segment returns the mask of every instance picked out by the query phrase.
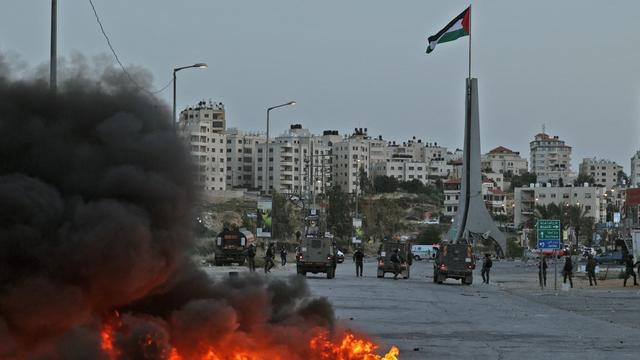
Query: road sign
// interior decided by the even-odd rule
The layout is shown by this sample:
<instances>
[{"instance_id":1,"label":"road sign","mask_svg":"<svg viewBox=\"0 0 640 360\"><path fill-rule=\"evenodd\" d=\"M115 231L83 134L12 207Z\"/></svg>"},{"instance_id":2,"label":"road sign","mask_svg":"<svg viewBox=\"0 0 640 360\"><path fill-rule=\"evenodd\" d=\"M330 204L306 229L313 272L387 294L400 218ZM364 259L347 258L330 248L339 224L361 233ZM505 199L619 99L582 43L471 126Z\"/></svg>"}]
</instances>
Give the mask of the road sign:
<instances>
[{"instance_id":1,"label":"road sign","mask_svg":"<svg viewBox=\"0 0 640 360\"><path fill-rule=\"evenodd\" d=\"M537 232L538 244L538 249L560 249L561 230L560 221L558 220L541 220L543 219L537 221L536 228Z\"/></svg>"}]
</instances>

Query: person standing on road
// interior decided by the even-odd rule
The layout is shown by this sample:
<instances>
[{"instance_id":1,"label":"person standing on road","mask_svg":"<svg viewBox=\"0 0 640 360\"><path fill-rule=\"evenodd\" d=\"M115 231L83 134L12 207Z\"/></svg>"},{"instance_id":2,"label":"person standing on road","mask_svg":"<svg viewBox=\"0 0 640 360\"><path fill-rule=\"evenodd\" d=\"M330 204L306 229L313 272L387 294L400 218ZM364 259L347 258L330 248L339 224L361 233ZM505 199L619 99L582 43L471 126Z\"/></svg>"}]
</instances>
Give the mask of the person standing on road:
<instances>
[{"instance_id":1,"label":"person standing on road","mask_svg":"<svg viewBox=\"0 0 640 360\"><path fill-rule=\"evenodd\" d=\"M395 248L390 258L390 260L392 263L394 271L394 280L397 280L397 277L400 273L400 269L401 261L398 248Z\"/></svg>"},{"instance_id":2,"label":"person standing on road","mask_svg":"<svg viewBox=\"0 0 640 360\"><path fill-rule=\"evenodd\" d=\"M570 283L570 287L573 288L572 275L573 267L570 255L565 257L565 262L562 273L563 275L563 283L566 283L568 277Z\"/></svg>"},{"instance_id":3,"label":"person standing on road","mask_svg":"<svg viewBox=\"0 0 640 360\"><path fill-rule=\"evenodd\" d=\"M539 278L540 286L542 287L546 287L547 271L548 265L546 260L546 256L542 255L540 260L538 264L539 272Z\"/></svg>"},{"instance_id":4,"label":"person standing on road","mask_svg":"<svg viewBox=\"0 0 640 360\"><path fill-rule=\"evenodd\" d=\"M254 243L250 244L247 250L247 255L246 255L249 268L250 273L251 272L255 272L255 259L256 251Z\"/></svg>"},{"instance_id":5,"label":"person standing on road","mask_svg":"<svg viewBox=\"0 0 640 360\"><path fill-rule=\"evenodd\" d=\"M268 245L265 255L265 265L264 269L265 273L269 273L271 269L275 266L274 262L275 254L274 244L272 243Z\"/></svg>"},{"instance_id":6,"label":"person standing on road","mask_svg":"<svg viewBox=\"0 0 640 360\"><path fill-rule=\"evenodd\" d=\"M490 272L490 270L492 266L492 261L490 257L490 254L485 254L485 256L482 267L481 271L481 275L483 279L483 283L488 284L489 284Z\"/></svg>"},{"instance_id":7,"label":"person standing on road","mask_svg":"<svg viewBox=\"0 0 640 360\"><path fill-rule=\"evenodd\" d=\"M280 252L281 260L281 265L284 266L286 265L287 261L287 251L285 247L283 246Z\"/></svg>"},{"instance_id":8,"label":"person standing on road","mask_svg":"<svg viewBox=\"0 0 640 360\"><path fill-rule=\"evenodd\" d=\"M623 286L627 287L626 286L627 281L630 276L633 276L634 284L634 286L638 286L636 275L634 269L636 265L636 264L640 263L640 262L634 264L633 259L633 255L629 254L627 259L625 263L626 267L626 272L625 274Z\"/></svg>"},{"instance_id":9,"label":"person standing on road","mask_svg":"<svg viewBox=\"0 0 640 360\"><path fill-rule=\"evenodd\" d=\"M593 286L595 283L595 286L597 286L597 282L595 274L595 269L597 264L594 258L593 259L593 255L589 254L586 266L586 271L588 275L590 286ZM593 280L593 284L592 283Z\"/></svg>"},{"instance_id":10,"label":"person standing on road","mask_svg":"<svg viewBox=\"0 0 640 360\"><path fill-rule=\"evenodd\" d=\"M353 260L356 266L356 276L358 277L362 277L363 267L363 261L364 255L363 251L359 248L354 252L353 256Z\"/></svg>"}]
</instances>

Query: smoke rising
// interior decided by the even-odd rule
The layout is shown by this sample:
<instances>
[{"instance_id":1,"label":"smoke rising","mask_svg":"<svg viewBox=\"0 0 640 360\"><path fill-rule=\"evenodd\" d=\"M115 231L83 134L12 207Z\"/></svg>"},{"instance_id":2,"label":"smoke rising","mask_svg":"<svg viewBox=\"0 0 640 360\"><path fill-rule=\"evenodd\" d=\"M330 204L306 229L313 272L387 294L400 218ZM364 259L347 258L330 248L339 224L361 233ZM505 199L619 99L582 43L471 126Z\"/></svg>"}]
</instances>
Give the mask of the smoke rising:
<instances>
[{"instance_id":1,"label":"smoke rising","mask_svg":"<svg viewBox=\"0 0 640 360\"><path fill-rule=\"evenodd\" d=\"M113 342L119 350L119 359L168 359L174 346L186 360L205 346L264 348L291 353L291 359L304 358L309 354L291 352L309 339L309 330L319 327L331 330L334 320L333 312L327 300L310 298L305 282L297 278L267 282L256 275L214 282L189 261L187 256L193 245L191 236L192 206L198 195L193 186L190 157L170 126L170 113L163 103L134 89L113 68L87 65L83 59L72 59L57 94L52 95L46 82L37 77L30 79L12 79L10 65L0 57L0 359L110 359L102 349L101 328L111 322L114 326Z\"/></svg>"}]
</instances>

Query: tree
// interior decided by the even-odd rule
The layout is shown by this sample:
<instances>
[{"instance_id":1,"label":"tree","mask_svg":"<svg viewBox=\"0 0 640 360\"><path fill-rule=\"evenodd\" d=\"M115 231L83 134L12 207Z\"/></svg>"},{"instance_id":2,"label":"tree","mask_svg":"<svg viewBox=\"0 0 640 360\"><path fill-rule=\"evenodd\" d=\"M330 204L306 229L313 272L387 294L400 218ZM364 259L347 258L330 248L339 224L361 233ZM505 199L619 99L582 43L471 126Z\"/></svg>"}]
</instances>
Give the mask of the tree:
<instances>
[{"instance_id":1,"label":"tree","mask_svg":"<svg viewBox=\"0 0 640 360\"><path fill-rule=\"evenodd\" d=\"M574 181L573 184L575 186L583 186L584 182L589 184L589 186L593 186L595 184L595 180L593 176L581 173L578 176Z\"/></svg>"},{"instance_id":2,"label":"tree","mask_svg":"<svg viewBox=\"0 0 640 360\"><path fill-rule=\"evenodd\" d=\"M629 184L629 178L626 173L622 170L619 170L617 174L617 185L621 186L627 184Z\"/></svg>"},{"instance_id":3,"label":"tree","mask_svg":"<svg viewBox=\"0 0 640 360\"><path fill-rule=\"evenodd\" d=\"M386 236L392 236L402 229L401 217L402 217L403 210L396 200L383 198L369 204L367 204L372 206L363 206L365 218L365 230L368 237L381 239Z\"/></svg>"},{"instance_id":4,"label":"tree","mask_svg":"<svg viewBox=\"0 0 640 360\"><path fill-rule=\"evenodd\" d=\"M518 187L528 186L529 184L536 183L537 179L536 173L532 173L526 172L520 175L515 175L511 177L511 183L510 190L512 193L514 189Z\"/></svg>"},{"instance_id":5,"label":"tree","mask_svg":"<svg viewBox=\"0 0 640 360\"><path fill-rule=\"evenodd\" d=\"M361 165L359 169L359 193L362 194L367 194L371 193L371 183L368 176L367 172L365 170L363 165Z\"/></svg>"},{"instance_id":6,"label":"tree","mask_svg":"<svg viewBox=\"0 0 640 360\"><path fill-rule=\"evenodd\" d=\"M351 205L349 195L345 193L335 184L332 188L327 191L328 204L327 213L327 225L331 232L336 236L343 239L347 239L351 236L352 230Z\"/></svg>"},{"instance_id":7,"label":"tree","mask_svg":"<svg viewBox=\"0 0 640 360\"><path fill-rule=\"evenodd\" d=\"M416 238L416 244L430 245L439 243L441 240L441 234L438 226L434 225L430 225L420 232Z\"/></svg>"},{"instance_id":8,"label":"tree","mask_svg":"<svg viewBox=\"0 0 640 360\"><path fill-rule=\"evenodd\" d=\"M535 219L543 219L560 220L562 229L568 229L573 228L575 232L576 240L577 242L581 233L586 237L587 243L591 242L593 232L594 220L592 217L588 216L589 211L582 206L577 204L573 205L567 204L558 204L552 203L545 206L543 205L537 205L535 211ZM535 227L535 221L532 225Z\"/></svg>"},{"instance_id":9,"label":"tree","mask_svg":"<svg viewBox=\"0 0 640 360\"><path fill-rule=\"evenodd\" d=\"M400 182L399 184L400 188L401 188L410 193L417 194L422 194L426 192L426 188L422 182L416 179L412 179L414 180Z\"/></svg>"},{"instance_id":10,"label":"tree","mask_svg":"<svg viewBox=\"0 0 640 360\"><path fill-rule=\"evenodd\" d=\"M293 233L295 225L291 215L292 210L290 204L284 196L275 191L274 190L272 197L272 222L273 220L272 229L273 233L271 237L283 240L289 238Z\"/></svg>"},{"instance_id":11,"label":"tree","mask_svg":"<svg viewBox=\"0 0 640 360\"><path fill-rule=\"evenodd\" d=\"M396 191L398 187L398 182L395 177L383 176L376 176L373 181L373 191L376 193L391 193Z\"/></svg>"}]
</instances>

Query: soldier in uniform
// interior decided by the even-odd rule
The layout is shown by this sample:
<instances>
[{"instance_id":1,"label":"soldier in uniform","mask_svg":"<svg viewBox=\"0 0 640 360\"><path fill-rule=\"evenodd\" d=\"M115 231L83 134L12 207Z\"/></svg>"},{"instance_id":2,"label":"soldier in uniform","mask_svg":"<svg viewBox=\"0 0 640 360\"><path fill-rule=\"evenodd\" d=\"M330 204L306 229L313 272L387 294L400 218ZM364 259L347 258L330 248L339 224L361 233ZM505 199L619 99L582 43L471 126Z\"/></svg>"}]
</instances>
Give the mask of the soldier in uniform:
<instances>
[{"instance_id":1,"label":"soldier in uniform","mask_svg":"<svg viewBox=\"0 0 640 360\"><path fill-rule=\"evenodd\" d=\"M401 261L398 248L395 248L390 258L391 263L392 262L394 270L394 280L397 280L397 277L400 273Z\"/></svg>"},{"instance_id":2,"label":"soldier in uniform","mask_svg":"<svg viewBox=\"0 0 640 360\"><path fill-rule=\"evenodd\" d=\"M538 264L539 272L539 278L540 286L542 287L546 287L547 271L548 265L546 260L546 256L542 255L540 260Z\"/></svg>"},{"instance_id":3,"label":"soldier in uniform","mask_svg":"<svg viewBox=\"0 0 640 360\"><path fill-rule=\"evenodd\" d=\"M362 277L363 267L363 261L364 255L363 251L359 248L354 252L353 256L353 260L356 266L356 276L358 277Z\"/></svg>"},{"instance_id":4,"label":"soldier in uniform","mask_svg":"<svg viewBox=\"0 0 640 360\"><path fill-rule=\"evenodd\" d=\"M570 283L570 287L573 288L572 275L573 267L570 255L565 257L565 262L562 273L563 273L563 283L566 283L568 277Z\"/></svg>"},{"instance_id":5,"label":"soldier in uniform","mask_svg":"<svg viewBox=\"0 0 640 360\"><path fill-rule=\"evenodd\" d=\"M286 265L287 261L287 251L285 247L283 246L280 252L281 260L281 265L284 266Z\"/></svg>"},{"instance_id":6,"label":"soldier in uniform","mask_svg":"<svg viewBox=\"0 0 640 360\"><path fill-rule=\"evenodd\" d=\"M634 264L633 259L633 255L629 254L627 259L625 263L626 267L626 272L625 274L623 286L627 287L626 286L626 283L629 277L633 276L634 283L634 287L638 285L635 271L634 272L634 268L639 262Z\"/></svg>"},{"instance_id":7,"label":"soldier in uniform","mask_svg":"<svg viewBox=\"0 0 640 360\"><path fill-rule=\"evenodd\" d=\"M269 273L271 269L275 266L274 262L275 254L274 244L272 243L268 245L265 256L265 265L264 269L265 273Z\"/></svg>"},{"instance_id":8,"label":"soldier in uniform","mask_svg":"<svg viewBox=\"0 0 640 360\"><path fill-rule=\"evenodd\" d=\"M256 251L255 246L254 244L250 244L248 249L247 250L247 259L250 273L251 272L255 272L255 261Z\"/></svg>"},{"instance_id":9,"label":"soldier in uniform","mask_svg":"<svg viewBox=\"0 0 640 360\"><path fill-rule=\"evenodd\" d=\"M586 266L586 271L588 275L590 286L593 286L595 283L595 286L597 286L597 282L595 274L595 269L597 264L594 258L593 259L593 255L589 254ZM593 284L592 283L593 280Z\"/></svg>"},{"instance_id":10,"label":"soldier in uniform","mask_svg":"<svg viewBox=\"0 0 640 360\"><path fill-rule=\"evenodd\" d=\"M489 254L485 254L485 256L482 267L481 271L481 275L483 279L483 283L488 284L489 284L490 270L492 266L492 261Z\"/></svg>"}]
</instances>

